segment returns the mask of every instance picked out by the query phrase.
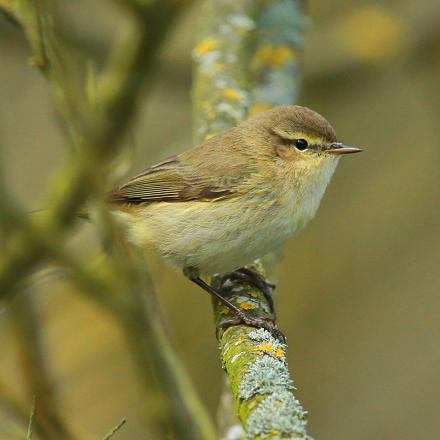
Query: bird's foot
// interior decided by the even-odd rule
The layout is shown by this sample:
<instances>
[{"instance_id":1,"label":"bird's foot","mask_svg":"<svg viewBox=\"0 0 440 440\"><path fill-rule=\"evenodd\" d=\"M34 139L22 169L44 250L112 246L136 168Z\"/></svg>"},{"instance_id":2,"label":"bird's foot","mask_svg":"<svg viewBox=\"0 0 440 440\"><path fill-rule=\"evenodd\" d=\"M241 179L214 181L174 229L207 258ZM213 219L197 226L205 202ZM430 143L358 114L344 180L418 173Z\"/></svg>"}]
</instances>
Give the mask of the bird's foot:
<instances>
[{"instance_id":1,"label":"bird's foot","mask_svg":"<svg viewBox=\"0 0 440 440\"><path fill-rule=\"evenodd\" d=\"M242 267L236 271L229 273L225 274L220 281L220 285L223 285L227 280L234 281L243 281L249 283L261 291L264 295L268 302L274 321L276 317L273 296L273 291L276 287L276 285L267 281L259 272L255 270L250 268Z\"/></svg>"},{"instance_id":2,"label":"bird's foot","mask_svg":"<svg viewBox=\"0 0 440 440\"><path fill-rule=\"evenodd\" d=\"M242 325L244 324L248 326L258 328L262 328L266 330L276 339L283 343L287 342L284 334L280 331L274 321L268 318L258 317L250 317L243 313L239 315L231 318L223 319L217 328L217 336L220 337L219 332L224 332L228 328L232 326Z\"/></svg>"}]
</instances>

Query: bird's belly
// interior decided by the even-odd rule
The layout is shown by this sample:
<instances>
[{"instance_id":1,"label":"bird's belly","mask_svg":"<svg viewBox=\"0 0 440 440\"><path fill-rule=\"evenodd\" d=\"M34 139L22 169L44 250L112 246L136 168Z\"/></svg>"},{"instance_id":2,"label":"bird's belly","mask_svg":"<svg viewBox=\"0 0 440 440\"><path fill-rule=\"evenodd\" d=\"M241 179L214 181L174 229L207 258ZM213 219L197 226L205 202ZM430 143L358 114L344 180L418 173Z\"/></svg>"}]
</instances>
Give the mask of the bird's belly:
<instances>
[{"instance_id":1,"label":"bird's belly","mask_svg":"<svg viewBox=\"0 0 440 440\"><path fill-rule=\"evenodd\" d=\"M201 246L198 247L196 252L186 258L185 266L193 266L198 268L201 273L205 274L220 273L233 270L239 267L249 263L273 250L277 248L287 239L288 235L279 227L278 222L267 218L255 225L255 217L245 215L244 218L239 218L234 222L227 223L221 227L215 227L210 230L208 234L199 237Z\"/></svg>"},{"instance_id":2,"label":"bird's belly","mask_svg":"<svg viewBox=\"0 0 440 440\"><path fill-rule=\"evenodd\" d=\"M233 270L258 258L277 248L290 236L303 226L310 218L309 213L302 213L292 199L287 200L283 204L266 195L247 203L240 199L210 202L165 203L156 205L141 219L132 225L130 234L134 242L153 245L166 260L178 268L191 267L197 268L202 274L212 274Z\"/></svg>"}]
</instances>

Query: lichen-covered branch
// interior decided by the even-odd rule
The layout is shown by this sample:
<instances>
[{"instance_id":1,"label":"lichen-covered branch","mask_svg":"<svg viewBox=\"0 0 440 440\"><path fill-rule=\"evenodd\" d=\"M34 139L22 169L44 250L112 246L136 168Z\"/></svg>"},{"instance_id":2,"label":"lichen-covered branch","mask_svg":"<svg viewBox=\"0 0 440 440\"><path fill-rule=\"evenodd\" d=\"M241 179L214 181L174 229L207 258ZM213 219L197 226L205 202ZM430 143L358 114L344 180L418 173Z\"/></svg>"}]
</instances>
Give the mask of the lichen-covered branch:
<instances>
[{"instance_id":1,"label":"lichen-covered branch","mask_svg":"<svg viewBox=\"0 0 440 440\"><path fill-rule=\"evenodd\" d=\"M299 85L298 59L302 45L302 38L305 20L302 11L302 1L288 0L257 1L207 0L201 28L201 37L192 53L196 64L194 91L195 137L199 141L238 124L250 114L266 110L274 105L287 103L292 104L297 100ZM293 395L294 387L289 375L286 360L286 346L266 330L253 328L245 325L235 325L222 332L222 323L231 316L231 311L219 303L214 301L214 315L219 334L221 357L232 388L237 411L247 439L307 439L305 412ZM274 321L269 302L263 293L245 280L238 280L233 276L214 276L210 282L235 304L252 316ZM265 277L265 268L261 262L257 262L251 267Z\"/></svg>"},{"instance_id":2,"label":"lichen-covered branch","mask_svg":"<svg viewBox=\"0 0 440 440\"><path fill-rule=\"evenodd\" d=\"M265 329L251 329L235 326L228 329L222 339L220 347L223 361L230 380L234 397L238 405L239 417L245 427L245 439L268 438L289 438L302 439L306 438L306 414L299 401L295 399L293 392L295 388L289 373L286 360L286 346Z\"/></svg>"},{"instance_id":3,"label":"lichen-covered branch","mask_svg":"<svg viewBox=\"0 0 440 440\"><path fill-rule=\"evenodd\" d=\"M259 10L258 3L252 0L228 1L205 1L199 41L193 51L193 56L196 66L194 73L193 103L195 139L199 141L237 124L246 117L251 101L249 68L245 61L248 57L250 46L255 38L256 18Z\"/></svg>"},{"instance_id":4,"label":"lichen-covered branch","mask_svg":"<svg viewBox=\"0 0 440 440\"><path fill-rule=\"evenodd\" d=\"M252 83L253 105L251 113L263 111L275 105L293 104L298 101L301 82L301 60L304 43L304 37L307 20L303 13L303 0L280 0L267 3L266 7L262 8L258 23L258 32L256 36L256 46L252 56L251 68L252 72Z\"/></svg>"}]
</instances>

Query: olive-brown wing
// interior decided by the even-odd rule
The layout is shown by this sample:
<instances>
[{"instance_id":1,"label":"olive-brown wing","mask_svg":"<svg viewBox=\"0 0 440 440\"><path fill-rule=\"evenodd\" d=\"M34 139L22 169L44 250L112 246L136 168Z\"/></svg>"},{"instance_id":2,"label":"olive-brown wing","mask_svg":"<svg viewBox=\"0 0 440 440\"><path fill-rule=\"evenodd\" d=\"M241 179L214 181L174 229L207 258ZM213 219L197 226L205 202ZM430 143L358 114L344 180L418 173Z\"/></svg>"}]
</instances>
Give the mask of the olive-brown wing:
<instances>
[{"instance_id":1,"label":"olive-brown wing","mask_svg":"<svg viewBox=\"0 0 440 440\"><path fill-rule=\"evenodd\" d=\"M196 200L216 200L233 196L241 182L245 179L244 173L238 173L234 170L229 177L227 173L219 173L214 169L208 167L190 166L177 157L173 157L145 170L111 193L111 198L114 202L135 204L165 201L172 202L178 202Z\"/></svg>"}]
</instances>

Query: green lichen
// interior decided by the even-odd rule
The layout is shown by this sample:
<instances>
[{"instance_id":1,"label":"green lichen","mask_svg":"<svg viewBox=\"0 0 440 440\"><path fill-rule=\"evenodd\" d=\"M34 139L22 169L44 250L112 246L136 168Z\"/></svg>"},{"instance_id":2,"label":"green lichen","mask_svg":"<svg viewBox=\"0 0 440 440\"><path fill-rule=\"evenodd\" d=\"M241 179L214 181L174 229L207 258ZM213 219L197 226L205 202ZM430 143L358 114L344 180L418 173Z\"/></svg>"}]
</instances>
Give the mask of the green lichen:
<instances>
[{"instance_id":1,"label":"green lichen","mask_svg":"<svg viewBox=\"0 0 440 440\"><path fill-rule=\"evenodd\" d=\"M250 364L254 363L258 354L255 343L249 339L248 335L252 330L252 328L244 326L233 326L226 330L221 340L221 351L224 367L228 374L234 395L238 397L238 391L248 369Z\"/></svg>"},{"instance_id":2,"label":"green lichen","mask_svg":"<svg viewBox=\"0 0 440 440\"><path fill-rule=\"evenodd\" d=\"M289 438L306 439L305 429L306 425L305 412L292 393L295 388L293 381L290 377L284 354L286 350L286 345L275 338L266 329L254 329L244 326L235 326L228 329L223 335L221 350L225 368L229 376L234 395L236 399L241 420L244 424L246 433L246 439L284 439ZM276 355L279 349L283 354L280 358Z\"/></svg>"}]
</instances>

